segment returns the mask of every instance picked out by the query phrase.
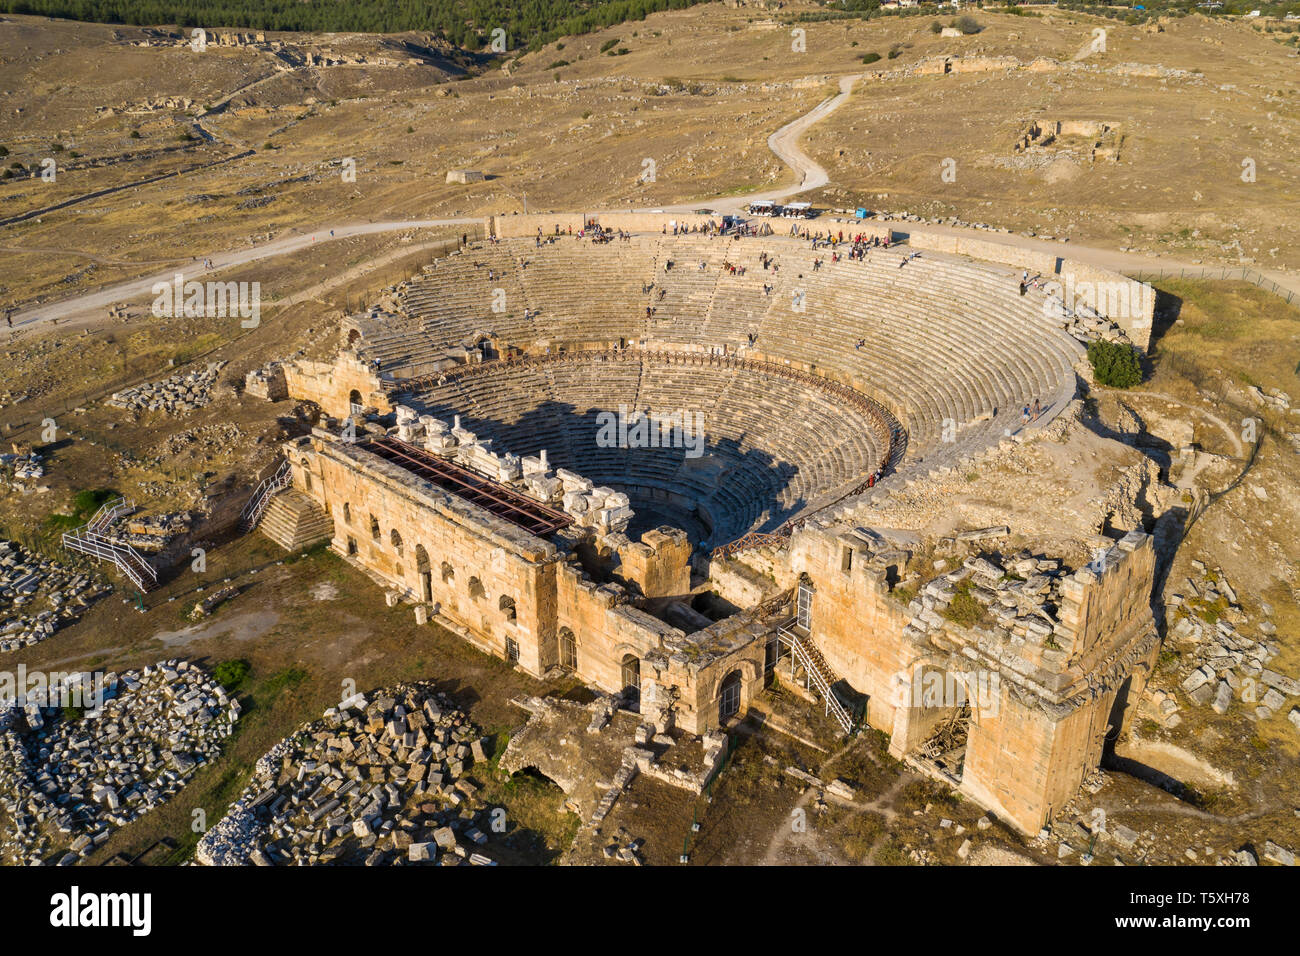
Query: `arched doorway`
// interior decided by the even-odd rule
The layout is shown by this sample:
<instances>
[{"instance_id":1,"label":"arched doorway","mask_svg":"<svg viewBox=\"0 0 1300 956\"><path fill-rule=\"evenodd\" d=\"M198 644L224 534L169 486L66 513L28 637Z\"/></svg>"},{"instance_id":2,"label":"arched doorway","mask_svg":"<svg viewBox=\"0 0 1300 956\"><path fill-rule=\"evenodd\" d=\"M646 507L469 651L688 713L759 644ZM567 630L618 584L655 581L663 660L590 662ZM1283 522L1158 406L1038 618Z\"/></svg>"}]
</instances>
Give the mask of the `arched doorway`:
<instances>
[{"instance_id":1,"label":"arched doorway","mask_svg":"<svg viewBox=\"0 0 1300 956\"><path fill-rule=\"evenodd\" d=\"M576 671L577 667L576 638L574 632L566 627L561 627L558 634L560 666L570 671Z\"/></svg>"},{"instance_id":2,"label":"arched doorway","mask_svg":"<svg viewBox=\"0 0 1300 956\"><path fill-rule=\"evenodd\" d=\"M417 544L415 551L418 578L421 598L424 603L432 603L431 567L427 551L421 544Z\"/></svg>"},{"instance_id":3,"label":"arched doorway","mask_svg":"<svg viewBox=\"0 0 1300 956\"><path fill-rule=\"evenodd\" d=\"M362 397L359 390L354 389L349 392L349 415L358 415L363 412Z\"/></svg>"},{"instance_id":4,"label":"arched doorway","mask_svg":"<svg viewBox=\"0 0 1300 956\"><path fill-rule=\"evenodd\" d=\"M742 677L740 670L736 669L727 674L722 681L719 688L719 722L724 723L739 713L741 699Z\"/></svg>"},{"instance_id":5,"label":"arched doorway","mask_svg":"<svg viewBox=\"0 0 1300 956\"><path fill-rule=\"evenodd\" d=\"M623 658L621 670L623 689L623 694L627 701L630 708L639 707L640 695L640 660L632 654L628 654Z\"/></svg>"}]
</instances>

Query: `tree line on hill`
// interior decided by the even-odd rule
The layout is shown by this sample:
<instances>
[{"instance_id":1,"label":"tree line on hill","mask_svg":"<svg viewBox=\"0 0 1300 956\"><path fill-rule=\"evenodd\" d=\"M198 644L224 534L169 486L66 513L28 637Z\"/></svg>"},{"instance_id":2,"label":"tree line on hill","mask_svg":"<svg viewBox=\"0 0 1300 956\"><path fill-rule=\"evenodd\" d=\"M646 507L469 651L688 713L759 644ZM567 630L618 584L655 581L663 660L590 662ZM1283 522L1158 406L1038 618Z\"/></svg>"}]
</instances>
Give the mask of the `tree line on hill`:
<instances>
[{"instance_id":1,"label":"tree line on hill","mask_svg":"<svg viewBox=\"0 0 1300 956\"><path fill-rule=\"evenodd\" d=\"M79 0L0 0L0 12L117 24L214 28L221 27L276 31L392 33L412 31L433 33L464 50L482 49L491 42L493 29L504 28L508 50L536 50L560 37L591 32L623 22L641 20L652 13L687 8L702 0L305 0Z\"/></svg>"}]
</instances>

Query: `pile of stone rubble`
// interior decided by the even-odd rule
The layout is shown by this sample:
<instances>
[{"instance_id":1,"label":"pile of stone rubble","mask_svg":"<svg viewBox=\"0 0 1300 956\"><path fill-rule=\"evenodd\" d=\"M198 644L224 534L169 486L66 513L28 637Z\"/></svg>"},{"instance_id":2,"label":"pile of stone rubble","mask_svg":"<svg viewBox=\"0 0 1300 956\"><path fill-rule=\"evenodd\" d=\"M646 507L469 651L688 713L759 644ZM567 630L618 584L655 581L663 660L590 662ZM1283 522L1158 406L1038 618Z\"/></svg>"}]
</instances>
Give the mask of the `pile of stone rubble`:
<instances>
[{"instance_id":1,"label":"pile of stone rubble","mask_svg":"<svg viewBox=\"0 0 1300 956\"><path fill-rule=\"evenodd\" d=\"M97 708L93 688L69 698L57 693L11 703L0 714L0 801L12 826L0 834L0 861L29 865L43 863L71 864L88 855L108 838L113 830L142 816L177 793L200 766L216 757L239 716L240 706L198 666L171 659L120 675L103 674L102 701ZM75 675L80 679L59 681L64 687L88 684L90 675ZM88 709L82 715L64 708L80 699Z\"/></svg>"},{"instance_id":2,"label":"pile of stone rubble","mask_svg":"<svg viewBox=\"0 0 1300 956\"><path fill-rule=\"evenodd\" d=\"M187 511L156 515L134 515L125 521L118 524L108 536L116 543L129 545L139 552L156 553L164 550L174 537L188 533L191 529L194 519Z\"/></svg>"},{"instance_id":3,"label":"pile of stone rubble","mask_svg":"<svg viewBox=\"0 0 1300 956\"><path fill-rule=\"evenodd\" d=\"M22 454L0 454L0 468L12 468L14 480L19 482L38 479L44 476L45 470L42 457L37 453L32 451Z\"/></svg>"},{"instance_id":4,"label":"pile of stone rubble","mask_svg":"<svg viewBox=\"0 0 1300 956\"><path fill-rule=\"evenodd\" d=\"M942 630L946 625L946 615L960 588L984 608L1010 643L1023 651L1026 644L1044 648L1044 656L1063 660L1066 656L1055 644L1056 614L1061 602L1061 590L1065 579L1060 561L1052 558L1035 558L1026 551L1005 560L1005 567L988 556L974 556L966 559L958 569L944 573L927 583L907 608L912 616L908 628L918 632Z\"/></svg>"},{"instance_id":5,"label":"pile of stone rubble","mask_svg":"<svg viewBox=\"0 0 1300 956\"><path fill-rule=\"evenodd\" d=\"M364 864L369 866L423 863L492 865L494 861L479 850L494 830L492 811L481 804L475 784L463 775L471 763L488 759L484 743L466 717L424 681L375 692L369 701L360 693L276 745L257 762L251 783L227 813L200 841L196 859L206 865Z\"/></svg>"},{"instance_id":6,"label":"pile of stone rubble","mask_svg":"<svg viewBox=\"0 0 1300 956\"><path fill-rule=\"evenodd\" d=\"M204 598L195 604L188 615L191 620L200 620L208 615L219 605L238 595L239 591L238 587L232 585L220 589Z\"/></svg>"},{"instance_id":7,"label":"pile of stone rubble","mask_svg":"<svg viewBox=\"0 0 1300 956\"><path fill-rule=\"evenodd\" d=\"M14 542L0 540L0 651L8 651L37 644L54 634L58 629L75 621L89 604L109 591L110 587L85 573L75 571L27 551Z\"/></svg>"},{"instance_id":8,"label":"pile of stone rubble","mask_svg":"<svg viewBox=\"0 0 1300 956\"><path fill-rule=\"evenodd\" d=\"M1225 714L1238 702L1250 720L1265 720L1284 710L1289 720L1300 730L1300 708L1291 704L1300 694L1300 681L1267 668L1267 664L1280 652L1270 605L1262 603L1263 620L1253 623L1239 603L1237 594L1220 568L1210 570L1199 560L1192 562L1193 576L1185 579L1178 593L1171 594L1167 602L1168 637L1182 653L1181 689L1186 699L1199 708L1208 705L1217 713ZM1175 727L1181 720L1175 695L1156 691L1152 696L1155 717L1167 727Z\"/></svg>"},{"instance_id":9,"label":"pile of stone rubble","mask_svg":"<svg viewBox=\"0 0 1300 956\"><path fill-rule=\"evenodd\" d=\"M143 384L114 393L106 402L110 406L131 411L165 411L171 413L192 410L206 406L211 400L211 392L219 373L226 363L220 361L207 364L202 370L185 373L179 373L161 381Z\"/></svg>"}]
</instances>

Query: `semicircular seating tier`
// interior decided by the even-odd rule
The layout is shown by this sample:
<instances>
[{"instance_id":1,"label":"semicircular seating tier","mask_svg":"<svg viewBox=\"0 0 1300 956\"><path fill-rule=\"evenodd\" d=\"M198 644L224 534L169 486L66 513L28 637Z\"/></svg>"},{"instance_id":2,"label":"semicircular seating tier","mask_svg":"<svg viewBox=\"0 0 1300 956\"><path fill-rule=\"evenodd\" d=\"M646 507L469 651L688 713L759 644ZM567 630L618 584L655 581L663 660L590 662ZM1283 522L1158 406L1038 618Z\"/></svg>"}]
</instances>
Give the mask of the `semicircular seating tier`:
<instances>
[{"instance_id":1,"label":"semicircular seating tier","mask_svg":"<svg viewBox=\"0 0 1300 956\"><path fill-rule=\"evenodd\" d=\"M485 336L533 355L622 347L721 353L790 366L857 389L896 415L908 432L906 470L915 473L957 463L1020 428L1021 409L1037 400L1052 417L1075 392L1074 366L1084 351L1046 307L1042 291L1019 295L1019 273L1004 265L928 251L901 266L907 247L873 248L866 259L831 262L831 250L799 239L642 235L601 245L567 236L538 247L532 239L508 239L441 259L398 290L401 313L353 317L358 353L397 379L422 376L437 368L448 347L474 344ZM485 377L471 376L419 395L434 414L462 413L466 426L498 440L496 448L523 455L547 447L553 462L605 483L689 490L712 515L715 543L737 530L769 529L881 463L879 440L815 388L733 370L665 367L650 362L602 361L529 367ZM593 446L596 410L616 411L621 403L633 408L673 407L704 411L707 451L702 459L665 460L639 475L629 456ZM731 480L744 460L755 466ZM763 252L778 268L763 268Z\"/></svg>"}]
</instances>

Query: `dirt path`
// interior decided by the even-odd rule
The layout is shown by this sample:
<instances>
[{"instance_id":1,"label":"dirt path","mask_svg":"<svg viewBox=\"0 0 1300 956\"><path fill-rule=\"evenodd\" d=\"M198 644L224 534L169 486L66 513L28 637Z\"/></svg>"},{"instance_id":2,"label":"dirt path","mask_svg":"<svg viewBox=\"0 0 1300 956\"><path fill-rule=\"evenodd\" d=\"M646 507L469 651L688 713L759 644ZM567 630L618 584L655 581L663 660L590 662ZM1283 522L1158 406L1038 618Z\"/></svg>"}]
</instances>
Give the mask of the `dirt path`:
<instances>
[{"instance_id":1,"label":"dirt path","mask_svg":"<svg viewBox=\"0 0 1300 956\"><path fill-rule=\"evenodd\" d=\"M264 244L211 256L212 270L203 269L200 263L193 262L186 278L210 277L224 269L295 252L316 245L357 236L453 225L481 225L480 219L454 218L446 219L390 221L363 224L324 226L318 230L292 235ZM114 285L99 291L56 302L17 310L12 317L15 330L44 323L63 321L97 311L104 312L113 304L150 294L154 283L171 281L175 273L173 269Z\"/></svg>"},{"instance_id":2,"label":"dirt path","mask_svg":"<svg viewBox=\"0 0 1300 956\"><path fill-rule=\"evenodd\" d=\"M917 777L906 771L900 771L899 775L887 790L869 802L861 805L836 799L837 804L856 813L876 813L884 818L886 830L871 847L861 865L871 865L875 852L888 836L887 827L898 815L892 804L894 799L903 786ZM779 825L772 837L760 864L766 866L777 866L786 864L783 854L795 833L788 820ZM804 809L824 791L810 786L797 800L791 811ZM856 738L851 738L845 745L822 761L821 768L827 767L861 741Z\"/></svg>"},{"instance_id":3,"label":"dirt path","mask_svg":"<svg viewBox=\"0 0 1300 956\"><path fill-rule=\"evenodd\" d=\"M835 111L846 101L860 76L856 74L840 78L839 93L823 101L808 113L776 131L767 140L768 147L780 160L788 165L797 178L797 186L781 191L742 199L729 200L728 204L738 210L744 203L756 199L780 199L825 186L829 183L829 174L800 148L799 140L809 128Z\"/></svg>"}]
</instances>

